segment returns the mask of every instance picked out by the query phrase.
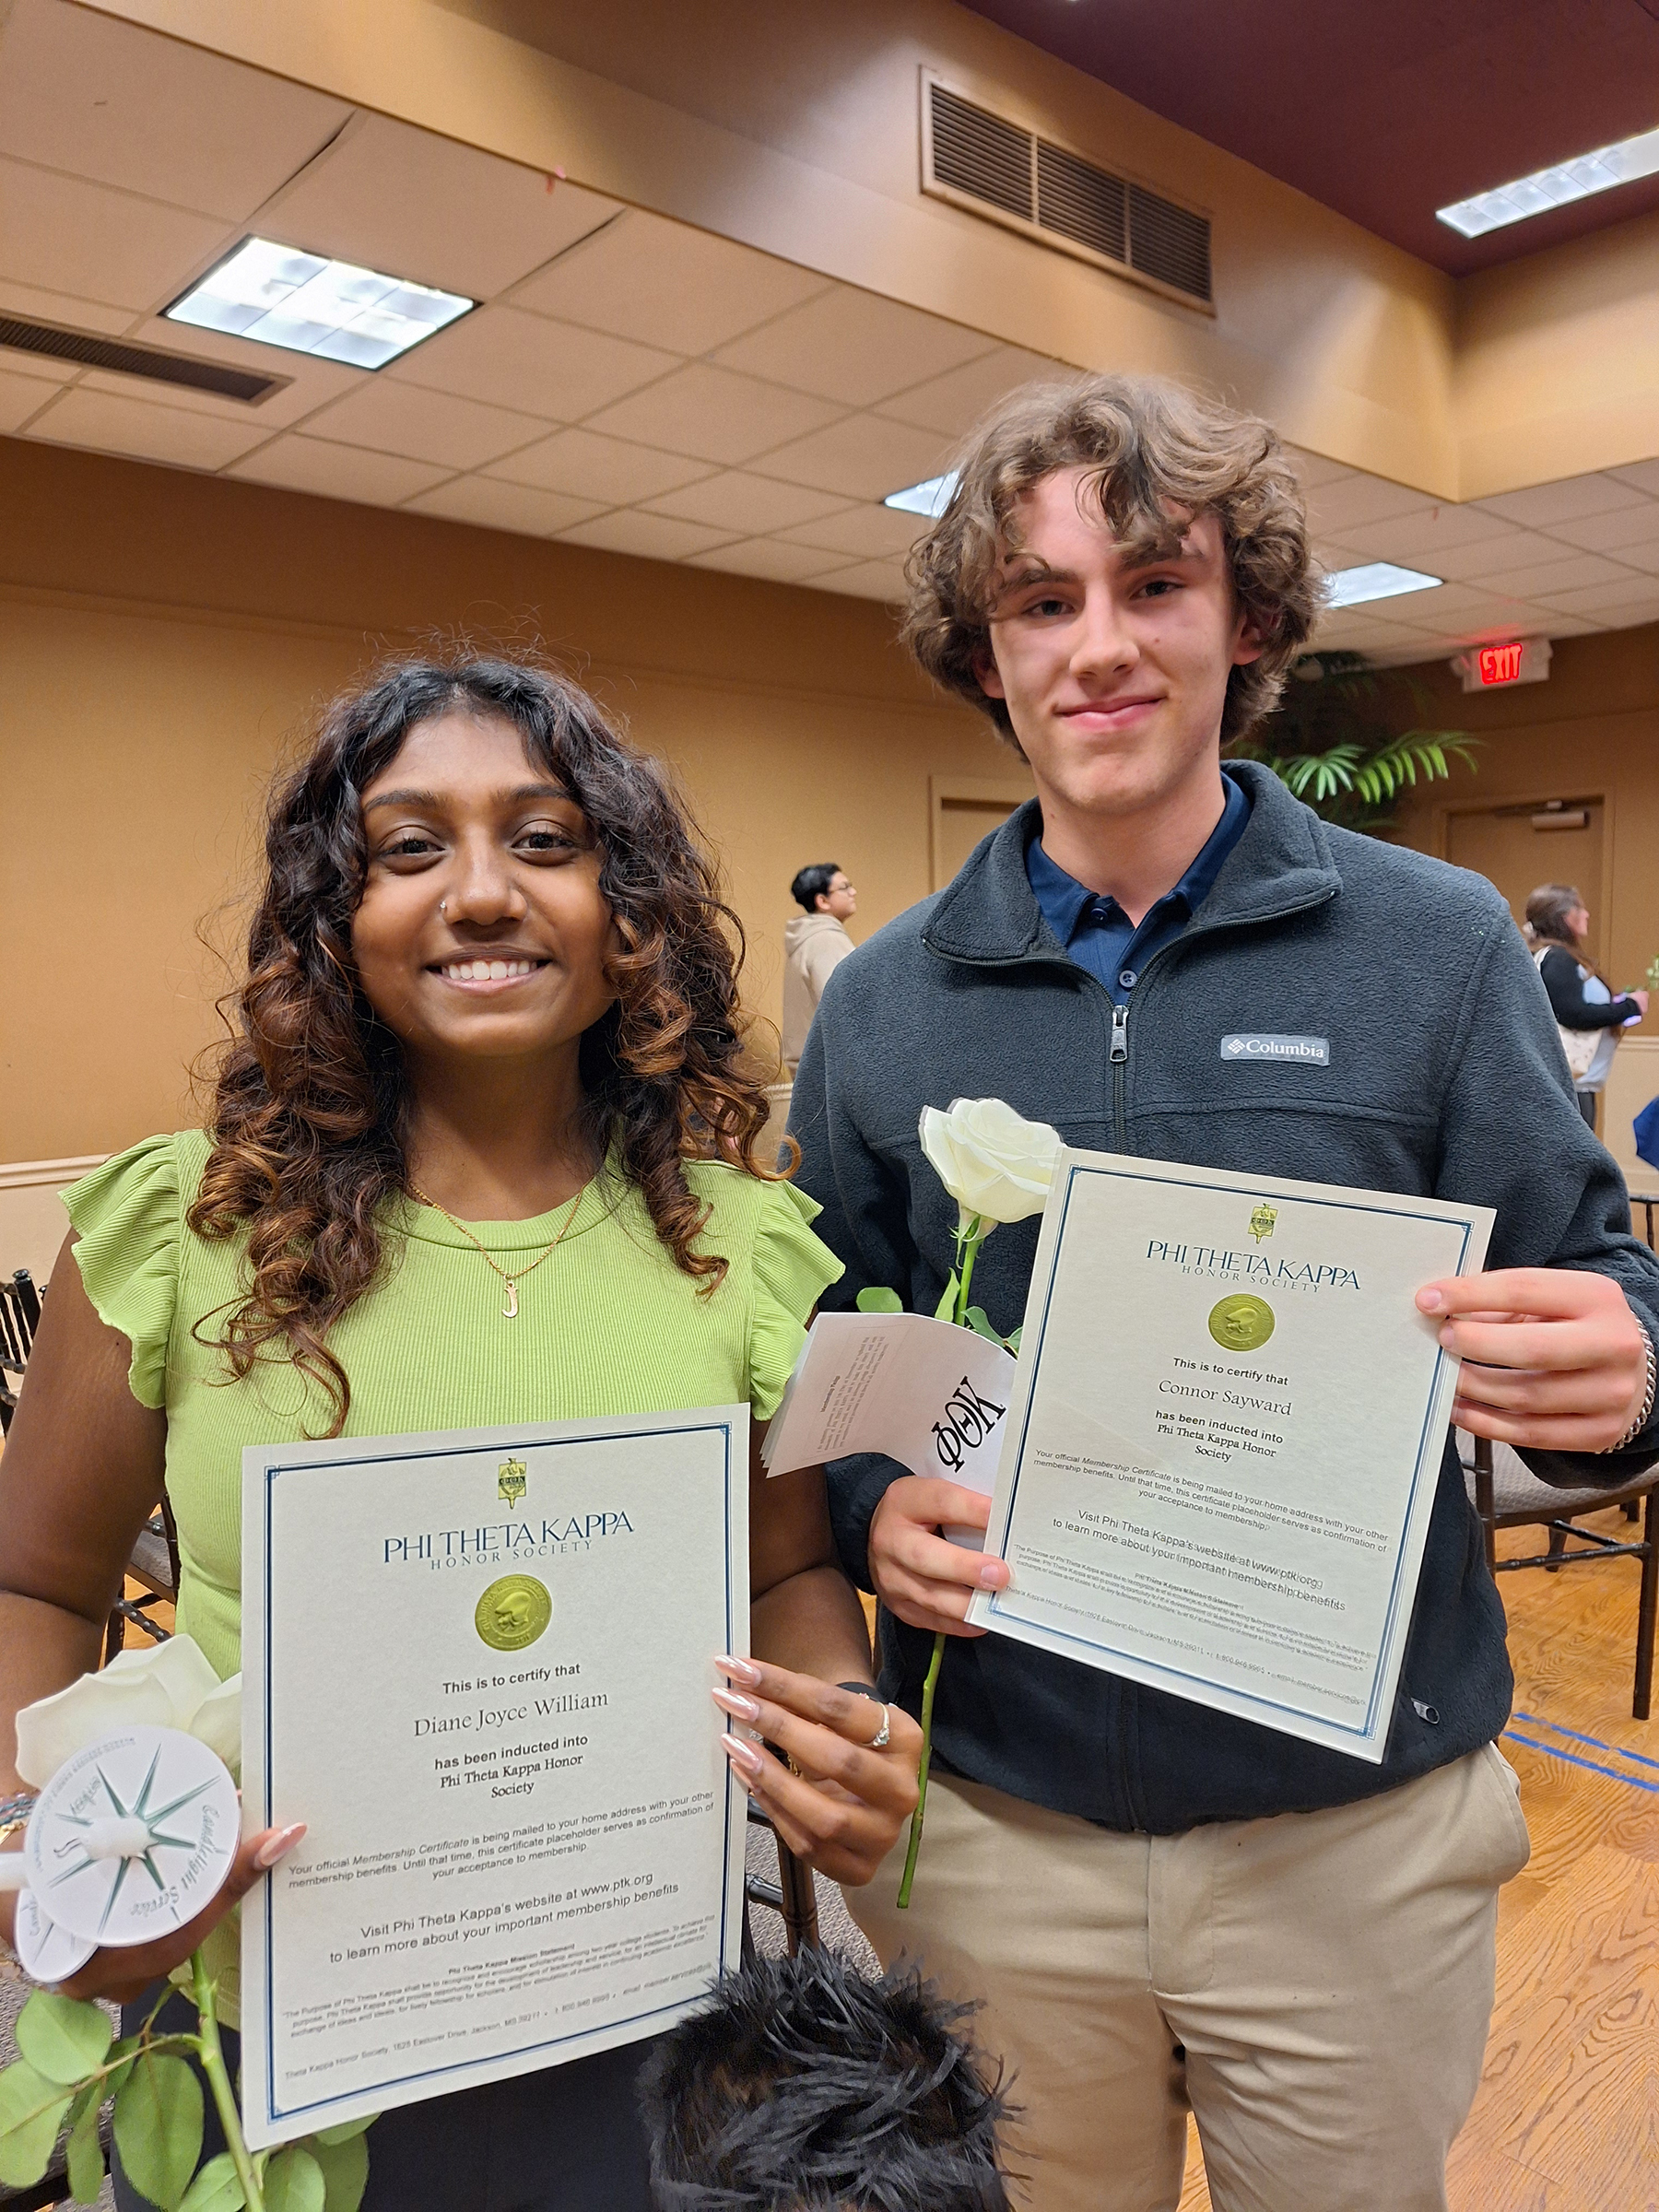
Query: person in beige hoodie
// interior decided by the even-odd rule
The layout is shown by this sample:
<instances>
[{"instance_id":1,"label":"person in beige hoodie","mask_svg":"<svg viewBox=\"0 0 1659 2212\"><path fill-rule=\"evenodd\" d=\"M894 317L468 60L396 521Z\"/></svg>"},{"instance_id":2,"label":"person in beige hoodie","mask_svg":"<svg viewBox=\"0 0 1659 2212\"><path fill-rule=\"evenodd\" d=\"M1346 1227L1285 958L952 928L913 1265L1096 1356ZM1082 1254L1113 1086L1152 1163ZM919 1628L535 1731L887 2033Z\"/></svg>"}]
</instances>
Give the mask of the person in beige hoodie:
<instances>
[{"instance_id":1,"label":"person in beige hoodie","mask_svg":"<svg viewBox=\"0 0 1659 2212\"><path fill-rule=\"evenodd\" d=\"M791 894L805 912L789 922L785 934L786 962L783 980L782 1041L787 1077L793 1081L822 991L832 970L855 948L843 924L856 912L856 893L838 864L825 863L803 868L792 882Z\"/></svg>"}]
</instances>

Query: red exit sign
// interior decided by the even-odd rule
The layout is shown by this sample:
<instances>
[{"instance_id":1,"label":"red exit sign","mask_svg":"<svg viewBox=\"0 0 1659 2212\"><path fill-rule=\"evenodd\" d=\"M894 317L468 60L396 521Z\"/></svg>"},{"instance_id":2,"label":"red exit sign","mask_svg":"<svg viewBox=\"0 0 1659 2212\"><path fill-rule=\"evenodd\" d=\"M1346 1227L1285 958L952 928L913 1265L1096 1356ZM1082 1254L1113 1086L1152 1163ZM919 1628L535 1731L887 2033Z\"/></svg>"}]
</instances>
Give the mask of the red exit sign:
<instances>
[{"instance_id":1,"label":"red exit sign","mask_svg":"<svg viewBox=\"0 0 1659 2212\"><path fill-rule=\"evenodd\" d=\"M1468 692L1547 680L1551 654L1550 641L1546 638L1536 637L1469 646L1451 663L1453 670L1460 676L1464 691Z\"/></svg>"},{"instance_id":2,"label":"red exit sign","mask_svg":"<svg viewBox=\"0 0 1659 2212\"><path fill-rule=\"evenodd\" d=\"M1506 685L1519 681L1524 641L1517 641L1479 649L1477 659L1477 674L1482 686Z\"/></svg>"}]
</instances>

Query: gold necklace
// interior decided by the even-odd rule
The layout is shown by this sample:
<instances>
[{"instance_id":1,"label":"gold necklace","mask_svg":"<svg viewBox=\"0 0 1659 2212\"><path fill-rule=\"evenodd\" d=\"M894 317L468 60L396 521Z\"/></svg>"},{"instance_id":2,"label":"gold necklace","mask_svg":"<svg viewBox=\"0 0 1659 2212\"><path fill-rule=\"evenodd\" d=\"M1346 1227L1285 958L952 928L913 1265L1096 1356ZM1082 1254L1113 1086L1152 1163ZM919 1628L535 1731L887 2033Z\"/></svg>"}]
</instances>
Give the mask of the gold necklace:
<instances>
[{"instance_id":1,"label":"gold necklace","mask_svg":"<svg viewBox=\"0 0 1659 2212\"><path fill-rule=\"evenodd\" d=\"M497 1262L469 1227L410 1181L407 1187L418 1201L437 1211L473 1244L486 1263L500 1278L505 1286L506 1300L501 1311L503 1319L515 1319L519 1312L517 1284L544 1263L557 1248L573 1221L584 1193L578 1191L565 1222L551 1241L529 1265L510 1272Z\"/></svg>"}]
</instances>

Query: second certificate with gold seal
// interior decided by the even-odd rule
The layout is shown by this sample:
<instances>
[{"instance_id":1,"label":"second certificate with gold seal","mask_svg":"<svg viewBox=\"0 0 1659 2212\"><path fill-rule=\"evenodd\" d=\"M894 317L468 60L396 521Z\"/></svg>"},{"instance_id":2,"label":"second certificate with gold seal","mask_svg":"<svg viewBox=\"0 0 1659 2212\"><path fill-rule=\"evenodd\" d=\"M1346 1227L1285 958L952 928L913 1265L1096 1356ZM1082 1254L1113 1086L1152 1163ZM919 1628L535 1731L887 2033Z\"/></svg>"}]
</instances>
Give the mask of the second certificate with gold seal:
<instances>
[{"instance_id":1,"label":"second certificate with gold seal","mask_svg":"<svg viewBox=\"0 0 1659 2212\"><path fill-rule=\"evenodd\" d=\"M1065 1151L1056 1166L1036 1258L986 1545L1014 1570L1006 1591L976 1594L968 1616L975 1624L1373 1762L1381 1762L1455 1390L1456 1368L1414 1300L1424 1282L1480 1269L1493 1218L1488 1209L1106 1154Z\"/></svg>"}]
</instances>

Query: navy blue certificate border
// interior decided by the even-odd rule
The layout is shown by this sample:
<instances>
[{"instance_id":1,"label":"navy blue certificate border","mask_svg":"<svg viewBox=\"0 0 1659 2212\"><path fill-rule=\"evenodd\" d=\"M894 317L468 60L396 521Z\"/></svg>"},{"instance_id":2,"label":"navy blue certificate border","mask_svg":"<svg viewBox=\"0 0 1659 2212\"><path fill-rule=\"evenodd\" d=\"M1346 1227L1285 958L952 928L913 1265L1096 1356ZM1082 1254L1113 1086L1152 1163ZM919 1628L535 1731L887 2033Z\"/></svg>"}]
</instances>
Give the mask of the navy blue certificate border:
<instances>
[{"instance_id":1,"label":"navy blue certificate border","mask_svg":"<svg viewBox=\"0 0 1659 2212\"><path fill-rule=\"evenodd\" d=\"M731 1520L733 1440L730 1421L707 1421L652 1429L634 1428L572 1438L551 1438L498 1432L488 1443L459 1444L417 1452L386 1450L328 1461L271 1462L263 1468L265 1618L264 1631L264 1712L265 1758L263 1826L271 1826L273 1818L272 1735L272 1502L276 1481L283 1474L365 1467L382 1464L477 1455L532 1448L539 1452L566 1446L719 1433L724 1441L722 1470L726 1651L732 1651L735 1621ZM688 2000L681 1998L595 2029L592 2024L505 2052L386 2078L308 2103L282 2106L277 2103L275 2077L274 1936L276 1892L268 1889L264 1910L266 2107L274 2124L327 2112L330 2107L450 2074L466 2075L482 2066L493 2067L591 2036L637 2027L642 2038L651 2023L679 2015ZM728 1781L724 1817L719 1954L723 1965L727 1956L732 1882L731 1784Z\"/></svg>"},{"instance_id":2,"label":"navy blue certificate border","mask_svg":"<svg viewBox=\"0 0 1659 2212\"><path fill-rule=\"evenodd\" d=\"M1394 1644L1399 1610L1405 1595L1405 1538L1417 1508L1427 1465L1431 1464L1437 1481L1440 1465L1430 1426L1447 1357L1437 1346L1399 1546L1395 1552L1388 1605L1363 1723L1348 1724L1301 1705L1244 1691L1196 1671L1178 1668L1090 1637L1072 1635L1006 1604L1008 1591L991 1594L987 1612L1040 1630L1056 1644L1068 1643L1168 1678L1171 1694L1180 1695L1179 1682L1221 1691L1244 1705L1305 1721L1367 1745L1376 1741L1383 1668ZM1077 1178L1086 1175L1259 1197L1265 1185L1259 1182L1224 1182L1072 1163L1069 1168L1045 1284L1030 1384L1026 1399L1008 1500L998 1532L997 1556L1004 1558L1024 1465L1027 1436L1037 1392L1057 1270ZM1382 1214L1416 1220L1448 1218L1443 1215L1427 1216L1415 1207L1288 1194L1287 1202L1344 1212ZM1453 1218L1448 1226L1461 1226L1464 1234L1454 1272L1461 1274L1474 1231L1474 1221Z\"/></svg>"}]
</instances>

